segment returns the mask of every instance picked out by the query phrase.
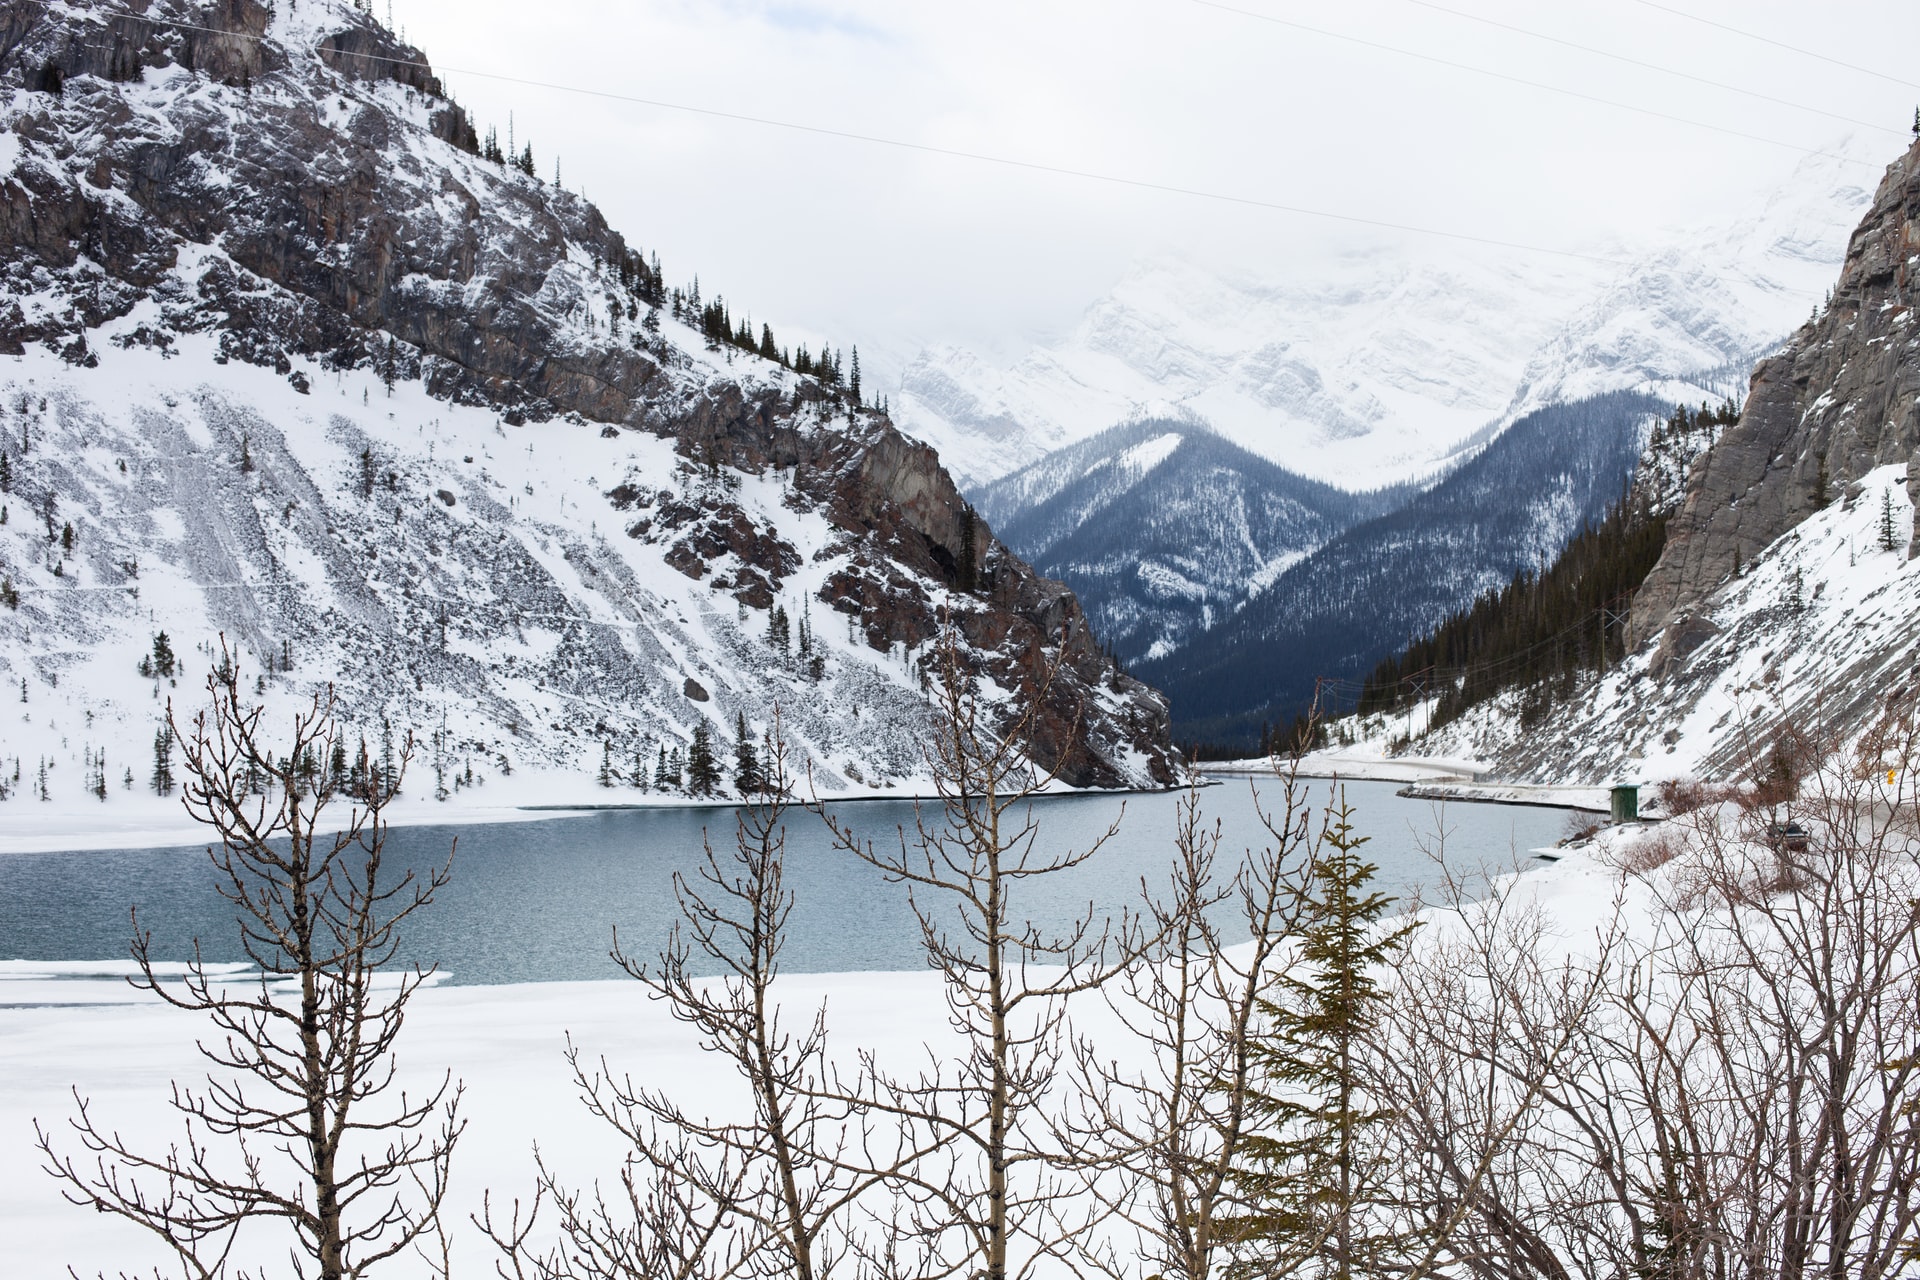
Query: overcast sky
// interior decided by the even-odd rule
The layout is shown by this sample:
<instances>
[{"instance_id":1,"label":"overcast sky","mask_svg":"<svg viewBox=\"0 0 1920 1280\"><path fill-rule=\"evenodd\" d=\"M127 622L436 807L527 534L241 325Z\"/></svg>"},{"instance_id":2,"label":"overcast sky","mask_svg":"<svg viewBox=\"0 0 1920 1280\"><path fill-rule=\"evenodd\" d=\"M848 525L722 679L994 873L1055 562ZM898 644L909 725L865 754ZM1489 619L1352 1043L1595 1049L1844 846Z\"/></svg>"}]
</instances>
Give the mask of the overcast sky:
<instances>
[{"instance_id":1,"label":"overcast sky","mask_svg":"<svg viewBox=\"0 0 1920 1280\"><path fill-rule=\"evenodd\" d=\"M585 191L632 242L660 255L674 280L693 275L783 336L859 343L870 366L896 364L923 343L954 342L1004 354L1068 325L1140 258L1170 252L1272 278L1310 269L1334 247L1387 242L1445 258L1448 241L509 83L491 73L1572 251L1637 241L1671 225L1732 218L1813 150L1856 132L1899 154L1920 95L1909 51L1920 47L1920 6L1906 0L1659 0L1660 4L1899 79L1879 78L1672 15L1646 0L1528 3L1511 0L965 0L623 0L393 0L393 20L426 52L479 122L532 141L543 176ZM1768 139L1758 141L1399 55L1249 15L1254 13ZM1438 11L1436 5L1830 112L1773 104Z\"/></svg>"}]
</instances>

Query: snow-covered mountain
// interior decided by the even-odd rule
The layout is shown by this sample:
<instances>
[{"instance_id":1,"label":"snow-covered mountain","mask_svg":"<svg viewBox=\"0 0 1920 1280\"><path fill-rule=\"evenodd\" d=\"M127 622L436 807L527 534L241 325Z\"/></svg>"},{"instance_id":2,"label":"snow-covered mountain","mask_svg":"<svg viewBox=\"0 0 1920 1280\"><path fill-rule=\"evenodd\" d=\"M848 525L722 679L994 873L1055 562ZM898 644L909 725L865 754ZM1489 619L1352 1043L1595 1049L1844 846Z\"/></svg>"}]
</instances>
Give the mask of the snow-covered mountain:
<instances>
[{"instance_id":1,"label":"snow-covered mountain","mask_svg":"<svg viewBox=\"0 0 1920 1280\"><path fill-rule=\"evenodd\" d=\"M826 792L892 786L921 768L930 641L951 618L970 673L1010 694L1046 650L1063 664L1042 712L1036 748L1085 786L1170 781L1164 701L1102 657L1071 592L1034 574L986 531L929 450L827 383L724 342L590 206L490 155L416 52L345 0L276 5L161 0L138 15L110 3L19 3L0 20L0 186L0 681L21 700L0 722L7 790L35 792L42 761L62 796L145 784L164 699L192 697L224 634L272 707L286 707L326 681L369 734L412 730L434 755L439 784L539 771L637 788L704 725L724 754L743 719L757 740L778 712L800 760ZM188 670L172 682L138 669L163 630Z\"/></svg>"},{"instance_id":2,"label":"snow-covered mountain","mask_svg":"<svg viewBox=\"0 0 1920 1280\"><path fill-rule=\"evenodd\" d=\"M1175 258L1145 263L1089 308L1070 334L1033 348L1004 368L966 349L931 348L910 363L893 403L902 429L937 446L965 485L977 487L1122 421L1177 409L1207 420L1229 441L1300 474L1354 490L1430 475L1466 443L1539 407L1617 390L1646 390L1678 401L1718 397L1737 385L1745 367L1799 324L1830 281L1869 193L1879 154L1865 143L1848 142L1832 156L1810 157L1753 215L1730 225L1691 230L1648 248L1594 246L1594 260L1506 251L1449 250L1443 267L1395 248L1348 254L1298 278L1277 281L1221 274Z\"/></svg>"},{"instance_id":3,"label":"snow-covered mountain","mask_svg":"<svg viewBox=\"0 0 1920 1280\"><path fill-rule=\"evenodd\" d=\"M1283 725L1312 702L1320 677L1354 679L1484 591L1549 564L1581 525L1598 520L1622 493L1663 403L1638 393L1618 392L1531 412L1439 482L1388 512L1352 525L1178 648L1151 656L1134 668L1172 698L1177 732L1186 740L1251 748L1267 725Z\"/></svg>"},{"instance_id":4,"label":"snow-covered mountain","mask_svg":"<svg viewBox=\"0 0 1920 1280\"><path fill-rule=\"evenodd\" d=\"M976 499L1003 539L1044 573L1072 582L1103 642L1126 661L1163 657L1234 613L1297 564L1344 530L1403 501L1411 492L1394 490L1357 495L1303 478L1246 452L1190 418L1149 419L1110 429L978 490Z\"/></svg>"},{"instance_id":5,"label":"snow-covered mountain","mask_svg":"<svg viewBox=\"0 0 1920 1280\"><path fill-rule=\"evenodd\" d=\"M1849 247L1829 304L1754 371L1742 414L1693 465L1658 561L1632 599L1627 660L1583 684L1539 723L1528 725L1518 712L1531 691L1519 688L1415 742L1414 753L1456 758L1476 755L1507 777L1585 783L1692 776L1721 780L1781 769L1838 747L1847 751L1863 779L1910 764L1912 745L1897 736L1920 695L1920 543L1913 516L1920 493L1920 247L1920 142L1890 167Z\"/></svg>"}]
</instances>

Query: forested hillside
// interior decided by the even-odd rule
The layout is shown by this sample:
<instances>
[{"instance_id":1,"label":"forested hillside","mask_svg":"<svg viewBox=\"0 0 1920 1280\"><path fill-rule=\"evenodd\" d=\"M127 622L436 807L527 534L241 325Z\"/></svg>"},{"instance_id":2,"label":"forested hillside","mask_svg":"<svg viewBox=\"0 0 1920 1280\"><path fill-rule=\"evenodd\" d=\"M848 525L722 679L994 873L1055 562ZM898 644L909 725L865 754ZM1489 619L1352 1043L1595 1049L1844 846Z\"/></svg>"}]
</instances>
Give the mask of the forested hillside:
<instances>
[{"instance_id":1,"label":"forested hillside","mask_svg":"<svg viewBox=\"0 0 1920 1280\"><path fill-rule=\"evenodd\" d=\"M1288 571L1244 609L1169 658L1143 660L1135 669L1172 699L1176 735L1184 741L1244 752L1258 746L1265 726L1286 723L1312 702L1320 678L1360 681L1375 664L1517 573L1545 569L1583 526L1602 520L1633 473L1652 424L1666 417L1668 407L1644 394L1620 392L1538 411L1519 421L1441 482L1393 512L1353 527Z\"/></svg>"},{"instance_id":2,"label":"forested hillside","mask_svg":"<svg viewBox=\"0 0 1920 1280\"><path fill-rule=\"evenodd\" d=\"M1168 656L1269 589L1284 572L1349 527L1404 503L1415 491L1410 485L1355 494L1296 475L1233 444L1190 419L1152 418L1116 427L976 491L976 499L1002 539L1043 573L1072 585L1102 640L1124 662Z\"/></svg>"},{"instance_id":3,"label":"forested hillside","mask_svg":"<svg viewBox=\"0 0 1920 1280\"><path fill-rule=\"evenodd\" d=\"M1632 484L1600 521L1586 525L1547 569L1521 569L1508 584L1485 594L1399 654L1376 665L1360 689L1356 708L1364 716L1435 698L1426 724L1439 729L1471 708L1512 688L1527 691L1517 710L1523 728L1537 724L1555 704L1573 697L1579 675L1603 670L1626 657L1631 600L1665 548L1668 521L1678 504L1691 463L1739 414L1730 401L1720 406L1682 407L1652 430L1646 454ZM1336 694L1325 710L1344 710L1345 698Z\"/></svg>"}]
</instances>

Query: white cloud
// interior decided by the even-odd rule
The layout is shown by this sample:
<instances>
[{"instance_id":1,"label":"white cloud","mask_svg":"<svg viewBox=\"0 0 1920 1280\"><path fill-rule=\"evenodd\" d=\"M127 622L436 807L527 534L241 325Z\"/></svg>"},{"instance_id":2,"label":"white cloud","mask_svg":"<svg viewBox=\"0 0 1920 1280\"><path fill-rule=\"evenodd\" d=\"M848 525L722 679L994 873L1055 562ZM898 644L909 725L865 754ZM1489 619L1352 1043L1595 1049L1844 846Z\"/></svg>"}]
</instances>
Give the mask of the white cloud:
<instances>
[{"instance_id":1,"label":"white cloud","mask_svg":"<svg viewBox=\"0 0 1920 1280\"><path fill-rule=\"evenodd\" d=\"M923 342L952 341L1002 351L1066 325L1140 257L1168 251L1281 279L1338 250L1401 239L1438 258L1456 251L1450 242L548 90L467 74L484 71L1514 241L1601 252L1673 223L1732 217L1802 158L1796 151L1452 69L1180 0L840 0L641 0L615 5L584 0L397 0L395 15L479 118L531 138L544 173L559 153L569 187L583 187L629 238L791 337L859 343L870 368L889 371ZM1556 46L1395 0L1231 0L1233 6L1808 148L1831 145L1844 124ZM1445 0L1449 6L1884 125L1886 158L1897 155L1918 90L1874 79L1619 0L1570 7L1511 0ZM1894 0L1811 6L1786 0L1678 0L1693 12L1857 63L1898 69L1894 52L1920 44L1920 7Z\"/></svg>"}]
</instances>

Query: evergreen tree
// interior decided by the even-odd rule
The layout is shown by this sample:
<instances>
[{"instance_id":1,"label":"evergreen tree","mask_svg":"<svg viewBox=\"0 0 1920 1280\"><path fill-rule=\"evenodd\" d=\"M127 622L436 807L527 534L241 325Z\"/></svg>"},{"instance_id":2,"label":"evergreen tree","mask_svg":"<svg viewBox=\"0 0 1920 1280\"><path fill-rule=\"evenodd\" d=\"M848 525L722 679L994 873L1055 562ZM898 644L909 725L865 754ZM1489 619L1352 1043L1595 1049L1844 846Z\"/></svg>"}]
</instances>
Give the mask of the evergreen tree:
<instances>
[{"instance_id":1,"label":"evergreen tree","mask_svg":"<svg viewBox=\"0 0 1920 1280\"><path fill-rule=\"evenodd\" d=\"M713 752L711 732L703 719L695 728L687 756L687 786L692 795L711 796L721 781L721 774Z\"/></svg>"},{"instance_id":2,"label":"evergreen tree","mask_svg":"<svg viewBox=\"0 0 1920 1280\"><path fill-rule=\"evenodd\" d=\"M783 606L776 606L769 618L768 643L782 655L783 659L789 655L791 643L790 619Z\"/></svg>"},{"instance_id":3,"label":"evergreen tree","mask_svg":"<svg viewBox=\"0 0 1920 1280\"><path fill-rule=\"evenodd\" d=\"M680 791L684 790L684 759L681 747L676 744L671 750L668 759L668 782L672 790Z\"/></svg>"},{"instance_id":4,"label":"evergreen tree","mask_svg":"<svg viewBox=\"0 0 1920 1280\"><path fill-rule=\"evenodd\" d=\"M1890 488L1883 488L1882 499L1877 531L1879 548L1886 552L1894 552L1897 548L1892 492Z\"/></svg>"},{"instance_id":5,"label":"evergreen tree","mask_svg":"<svg viewBox=\"0 0 1920 1280\"><path fill-rule=\"evenodd\" d=\"M597 776L598 785L604 788L611 788L613 784L613 771L611 763L611 746L610 739L603 739L603 756Z\"/></svg>"},{"instance_id":6,"label":"evergreen tree","mask_svg":"<svg viewBox=\"0 0 1920 1280\"><path fill-rule=\"evenodd\" d=\"M64 523L61 536L61 545L64 553L69 554L73 551L76 538L75 529L70 521Z\"/></svg>"},{"instance_id":7,"label":"evergreen tree","mask_svg":"<svg viewBox=\"0 0 1920 1280\"><path fill-rule=\"evenodd\" d=\"M19 595L10 576L0 576L0 605L12 610L17 610L19 606Z\"/></svg>"},{"instance_id":8,"label":"evergreen tree","mask_svg":"<svg viewBox=\"0 0 1920 1280\"><path fill-rule=\"evenodd\" d=\"M857 346L852 347L850 362L850 374L849 387L854 403L859 404L861 397L861 369Z\"/></svg>"},{"instance_id":9,"label":"evergreen tree","mask_svg":"<svg viewBox=\"0 0 1920 1280\"><path fill-rule=\"evenodd\" d=\"M163 796L171 794L175 785L171 761L173 742L171 728L163 724L156 734L153 745L154 765L150 783L155 793Z\"/></svg>"},{"instance_id":10,"label":"evergreen tree","mask_svg":"<svg viewBox=\"0 0 1920 1280\"><path fill-rule=\"evenodd\" d=\"M250 436L243 434L242 445L242 451L240 461L240 471L244 474L253 472L255 466L250 451Z\"/></svg>"},{"instance_id":11,"label":"evergreen tree","mask_svg":"<svg viewBox=\"0 0 1920 1280\"><path fill-rule=\"evenodd\" d=\"M764 789L765 784L756 747L742 712L736 712L736 729L734 788L743 797L751 797Z\"/></svg>"},{"instance_id":12,"label":"evergreen tree","mask_svg":"<svg viewBox=\"0 0 1920 1280\"><path fill-rule=\"evenodd\" d=\"M153 674L163 678L170 678L174 676L178 668L177 660L167 635L164 631L160 631L153 638L150 660Z\"/></svg>"},{"instance_id":13,"label":"evergreen tree","mask_svg":"<svg viewBox=\"0 0 1920 1280\"><path fill-rule=\"evenodd\" d=\"M8 455L5 451L0 451L0 493L10 493L13 479L12 467Z\"/></svg>"},{"instance_id":14,"label":"evergreen tree","mask_svg":"<svg viewBox=\"0 0 1920 1280\"><path fill-rule=\"evenodd\" d=\"M649 788L649 771L646 748L648 739L643 738L636 742L629 782L632 787L644 792Z\"/></svg>"},{"instance_id":15,"label":"evergreen tree","mask_svg":"<svg viewBox=\"0 0 1920 1280\"><path fill-rule=\"evenodd\" d=\"M654 775L654 788L664 793L670 789L669 761L667 748L663 741L659 748L658 760Z\"/></svg>"},{"instance_id":16,"label":"evergreen tree","mask_svg":"<svg viewBox=\"0 0 1920 1280\"><path fill-rule=\"evenodd\" d=\"M1373 973L1395 961L1414 926L1382 932L1380 924L1393 899L1367 888L1376 869L1357 855L1366 838L1354 834L1344 793L1328 810L1326 828L1302 893L1305 921L1295 962L1278 974L1259 1006L1265 1024L1253 1054L1261 1077L1253 1101L1263 1129L1248 1140L1234 1180L1253 1210L1234 1225L1254 1271L1265 1274L1350 1278L1392 1275L1401 1239L1378 1224L1373 1210L1385 1201L1388 1172L1380 1163L1376 1135L1392 1116L1366 1089L1365 1055L1386 998Z\"/></svg>"}]
</instances>

